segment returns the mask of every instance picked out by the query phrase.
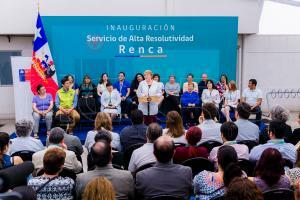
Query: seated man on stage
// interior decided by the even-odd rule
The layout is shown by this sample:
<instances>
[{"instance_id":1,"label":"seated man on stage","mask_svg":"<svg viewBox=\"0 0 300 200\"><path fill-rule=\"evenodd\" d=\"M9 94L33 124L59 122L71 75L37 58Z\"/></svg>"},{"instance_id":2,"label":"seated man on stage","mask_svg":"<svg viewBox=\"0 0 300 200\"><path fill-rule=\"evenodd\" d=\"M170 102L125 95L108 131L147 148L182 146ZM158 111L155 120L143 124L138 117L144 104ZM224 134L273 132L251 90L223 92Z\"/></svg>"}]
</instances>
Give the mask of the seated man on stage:
<instances>
[{"instance_id":1,"label":"seated man on stage","mask_svg":"<svg viewBox=\"0 0 300 200\"><path fill-rule=\"evenodd\" d=\"M69 81L67 76L66 76L61 80L62 88L57 91L55 100L55 104L58 110L56 113L56 116L61 115L66 115L72 118L72 122L69 126L67 130L68 133L73 133L73 129L75 128L76 124L80 120L80 116L76 110L75 109L77 105L78 97L75 90L70 88L70 81Z\"/></svg>"},{"instance_id":2,"label":"seated man on stage","mask_svg":"<svg viewBox=\"0 0 300 200\"><path fill-rule=\"evenodd\" d=\"M113 119L119 115L120 113L121 115L121 105L120 107L121 101L121 97L119 92L115 89L112 88L114 87L110 84L112 83L107 83L106 86L107 90L102 93L101 100L101 111L104 112L108 113L110 115L111 119Z\"/></svg>"},{"instance_id":3,"label":"seated man on stage","mask_svg":"<svg viewBox=\"0 0 300 200\"><path fill-rule=\"evenodd\" d=\"M188 90L182 94L181 99L182 109L182 113L184 122L196 122L200 114L200 109L201 111L200 104L200 99L198 93L194 91L194 86L195 85L191 84L188 86Z\"/></svg>"}]
</instances>

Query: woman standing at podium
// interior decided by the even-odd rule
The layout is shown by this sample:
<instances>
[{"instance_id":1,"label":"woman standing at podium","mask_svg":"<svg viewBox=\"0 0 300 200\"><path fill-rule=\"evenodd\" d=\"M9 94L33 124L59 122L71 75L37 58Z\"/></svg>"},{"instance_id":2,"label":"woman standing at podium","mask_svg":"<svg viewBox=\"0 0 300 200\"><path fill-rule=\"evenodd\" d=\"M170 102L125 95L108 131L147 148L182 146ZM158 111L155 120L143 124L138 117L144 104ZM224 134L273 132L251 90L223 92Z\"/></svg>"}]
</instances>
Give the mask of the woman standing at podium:
<instances>
[{"instance_id":1,"label":"woman standing at podium","mask_svg":"<svg viewBox=\"0 0 300 200\"><path fill-rule=\"evenodd\" d=\"M145 80L141 81L137 90L137 95L139 99L139 103L138 108L139 109L143 112L144 116L144 122L147 126L148 125L153 122L156 122L157 120L156 116L158 112L158 107L159 99L162 95L162 91L160 86L157 82L153 80L153 76L152 71L148 70L144 71L144 76Z\"/></svg>"}]
</instances>

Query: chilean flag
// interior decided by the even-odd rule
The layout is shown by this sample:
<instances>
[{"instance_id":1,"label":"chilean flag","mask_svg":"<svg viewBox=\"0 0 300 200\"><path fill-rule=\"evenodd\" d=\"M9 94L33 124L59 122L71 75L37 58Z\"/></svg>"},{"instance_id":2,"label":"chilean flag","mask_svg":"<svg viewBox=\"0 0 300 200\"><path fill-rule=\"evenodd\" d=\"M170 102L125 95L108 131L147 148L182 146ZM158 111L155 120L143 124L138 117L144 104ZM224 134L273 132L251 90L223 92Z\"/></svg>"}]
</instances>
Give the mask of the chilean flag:
<instances>
[{"instance_id":1,"label":"chilean flag","mask_svg":"<svg viewBox=\"0 0 300 200\"><path fill-rule=\"evenodd\" d=\"M30 78L31 89L34 94L38 94L36 89L39 84L41 84L45 86L47 93L51 94L54 101L58 86L56 72L54 64L49 47L46 35L43 26L40 14L38 14L33 44L32 61L31 67Z\"/></svg>"}]
</instances>

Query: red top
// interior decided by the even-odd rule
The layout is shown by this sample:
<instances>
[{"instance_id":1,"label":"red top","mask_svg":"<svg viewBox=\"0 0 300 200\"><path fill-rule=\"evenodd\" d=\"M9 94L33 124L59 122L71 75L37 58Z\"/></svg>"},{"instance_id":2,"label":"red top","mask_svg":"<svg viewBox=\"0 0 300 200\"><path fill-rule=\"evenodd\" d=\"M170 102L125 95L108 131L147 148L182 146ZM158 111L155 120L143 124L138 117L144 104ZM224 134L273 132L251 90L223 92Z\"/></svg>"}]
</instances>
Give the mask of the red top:
<instances>
[{"instance_id":1,"label":"red top","mask_svg":"<svg viewBox=\"0 0 300 200\"><path fill-rule=\"evenodd\" d=\"M208 158L209 152L208 154L208 150L204 147L182 146L178 146L180 147L176 147L174 156L173 157L173 162L176 163L180 164L181 163L188 159L198 157Z\"/></svg>"}]
</instances>

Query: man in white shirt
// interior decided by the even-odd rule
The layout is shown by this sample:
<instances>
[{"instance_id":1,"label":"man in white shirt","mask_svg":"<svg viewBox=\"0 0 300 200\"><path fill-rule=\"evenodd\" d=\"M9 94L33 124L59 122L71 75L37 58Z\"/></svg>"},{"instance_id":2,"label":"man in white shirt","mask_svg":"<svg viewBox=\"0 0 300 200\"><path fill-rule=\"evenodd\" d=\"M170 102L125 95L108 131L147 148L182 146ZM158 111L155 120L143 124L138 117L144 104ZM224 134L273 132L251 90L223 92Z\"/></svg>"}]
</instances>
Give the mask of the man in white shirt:
<instances>
[{"instance_id":1,"label":"man in white shirt","mask_svg":"<svg viewBox=\"0 0 300 200\"><path fill-rule=\"evenodd\" d=\"M236 140L238 141L247 140L257 141L258 143L259 137L259 128L256 124L249 121L248 119L250 115L251 111L251 106L248 104L244 102L242 102L238 104L235 118L238 119L234 122L238 127L238 135Z\"/></svg>"},{"instance_id":2,"label":"man in white shirt","mask_svg":"<svg viewBox=\"0 0 300 200\"><path fill-rule=\"evenodd\" d=\"M255 86L257 86L257 82L256 79L250 79L248 83L248 88L245 89L242 94L242 102L244 102L248 103L251 107L251 113L257 114L256 115L256 120L261 120L262 113L261 110L262 96L262 91Z\"/></svg>"},{"instance_id":3,"label":"man in white shirt","mask_svg":"<svg viewBox=\"0 0 300 200\"><path fill-rule=\"evenodd\" d=\"M133 151L133 153L131 157L129 165L128 170L133 173L136 172L137 169L146 164L153 163L157 162L156 161L156 159L153 153L153 144L157 138L161 136L162 134L162 128L159 124L155 123L152 123L148 126L146 135L147 137L147 143L146 143L141 147Z\"/></svg>"},{"instance_id":4,"label":"man in white shirt","mask_svg":"<svg viewBox=\"0 0 300 200\"><path fill-rule=\"evenodd\" d=\"M200 144L209 140L213 140L215 141L222 142L220 131L221 124L216 122L215 121L216 117L218 112L216 107L215 104L211 103L204 103L202 107L202 111L201 115L199 119L200 123L201 124L197 126L201 129L202 133L202 137L199 143L197 144Z\"/></svg>"}]
</instances>

